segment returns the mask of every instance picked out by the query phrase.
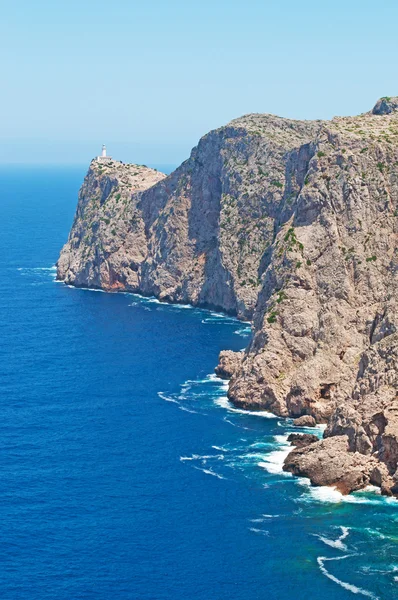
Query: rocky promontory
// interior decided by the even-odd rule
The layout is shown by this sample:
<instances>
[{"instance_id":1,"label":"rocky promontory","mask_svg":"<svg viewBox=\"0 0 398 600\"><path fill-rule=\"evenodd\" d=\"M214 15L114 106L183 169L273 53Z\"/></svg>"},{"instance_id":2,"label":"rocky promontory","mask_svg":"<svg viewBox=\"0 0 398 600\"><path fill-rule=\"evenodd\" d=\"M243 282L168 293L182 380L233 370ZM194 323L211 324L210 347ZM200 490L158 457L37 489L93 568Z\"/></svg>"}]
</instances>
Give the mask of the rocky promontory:
<instances>
[{"instance_id":1,"label":"rocky promontory","mask_svg":"<svg viewBox=\"0 0 398 600\"><path fill-rule=\"evenodd\" d=\"M384 97L369 112L355 117L337 117L329 121L298 121L254 113L235 120L203 137L187 161L168 177L151 169L122 163L93 161L82 187L71 233L58 261L58 278L72 285L138 292L169 301L216 308L252 321L254 334L245 353L221 353L218 374L229 379L229 398L238 407L271 411L283 417L304 418L307 423L327 423L324 440L299 444L286 459L286 470L309 477L314 484L335 485L345 493L371 484L379 485L385 494L398 493L398 407L397 392L398 342L397 323L398 243L398 98Z\"/></svg>"}]
</instances>

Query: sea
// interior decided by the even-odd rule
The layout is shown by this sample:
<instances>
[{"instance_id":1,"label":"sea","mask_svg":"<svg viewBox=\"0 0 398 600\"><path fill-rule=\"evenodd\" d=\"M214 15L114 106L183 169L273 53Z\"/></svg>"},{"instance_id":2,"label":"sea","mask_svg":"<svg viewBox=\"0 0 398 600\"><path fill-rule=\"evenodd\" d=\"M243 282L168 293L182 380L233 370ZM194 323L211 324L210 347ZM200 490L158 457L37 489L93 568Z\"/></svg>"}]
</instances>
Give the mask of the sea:
<instances>
[{"instance_id":1,"label":"sea","mask_svg":"<svg viewBox=\"0 0 398 600\"><path fill-rule=\"evenodd\" d=\"M181 305L170 305L131 294L75 289L55 281L55 263L71 226L85 167L28 167L19 165L0 167L1 234L0 239L1 292L0 297L0 596L1 600L348 600L358 597L387 600L398 598L398 501L380 496L374 488L346 497L332 489L311 487L307 479L298 479L282 471L283 460L289 451L287 438L293 423L264 412L239 411L228 404L226 383L213 374L220 349L243 350L251 338L250 325L222 314Z\"/></svg>"}]
</instances>

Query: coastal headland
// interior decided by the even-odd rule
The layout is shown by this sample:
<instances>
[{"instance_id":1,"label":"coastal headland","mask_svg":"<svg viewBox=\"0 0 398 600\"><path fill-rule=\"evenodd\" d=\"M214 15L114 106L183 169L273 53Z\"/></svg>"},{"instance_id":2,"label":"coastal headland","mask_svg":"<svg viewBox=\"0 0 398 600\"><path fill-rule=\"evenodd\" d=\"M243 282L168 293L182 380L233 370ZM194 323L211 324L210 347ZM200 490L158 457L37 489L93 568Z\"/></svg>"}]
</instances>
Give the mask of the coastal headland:
<instances>
[{"instance_id":1,"label":"coastal headland","mask_svg":"<svg viewBox=\"0 0 398 600\"><path fill-rule=\"evenodd\" d=\"M345 494L374 484L385 494L398 496L398 330L398 98L381 98L370 112L354 117L337 117L329 121L298 121L265 114L249 114L205 135L186 161L168 176L150 168L106 159L92 161L80 192L74 224L57 263L57 278L70 285L152 295L164 301L217 309L252 322L253 335L245 352L221 352L217 373L229 380L228 397L236 407L252 410L267 410L281 416L304 419L307 424L327 424L322 441L308 436L294 447L285 462L285 470L310 478L314 485L332 485Z\"/></svg>"}]
</instances>

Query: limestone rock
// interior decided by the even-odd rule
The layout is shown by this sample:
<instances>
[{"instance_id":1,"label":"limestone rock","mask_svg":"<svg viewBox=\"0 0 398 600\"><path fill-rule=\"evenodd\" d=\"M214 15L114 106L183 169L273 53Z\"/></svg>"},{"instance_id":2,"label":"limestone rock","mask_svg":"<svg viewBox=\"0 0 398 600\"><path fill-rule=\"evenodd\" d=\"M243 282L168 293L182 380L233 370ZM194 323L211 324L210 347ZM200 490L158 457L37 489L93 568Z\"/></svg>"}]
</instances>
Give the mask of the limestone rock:
<instances>
[{"instance_id":1,"label":"limestone rock","mask_svg":"<svg viewBox=\"0 0 398 600\"><path fill-rule=\"evenodd\" d=\"M316 426L316 422L315 418L310 415L302 415L304 416L294 419L293 424L296 427L314 427Z\"/></svg>"},{"instance_id":2,"label":"limestone rock","mask_svg":"<svg viewBox=\"0 0 398 600\"><path fill-rule=\"evenodd\" d=\"M222 351L219 356L219 363L215 369L215 373L220 377L226 379L230 379L235 372L239 367L243 356L243 352Z\"/></svg>"},{"instance_id":3,"label":"limestone rock","mask_svg":"<svg viewBox=\"0 0 398 600\"><path fill-rule=\"evenodd\" d=\"M292 433L288 436L287 441L290 442L294 447L301 448L307 446L311 444L319 441L319 439L316 435L310 434L304 434Z\"/></svg>"},{"instance_id":4,"label":"limestone rock","mask_svg":"<svg viewBox=\"0 0 398 600\"><path fill-rule=\"evenodd\" d=\"M370 484L372 471L377 465L377 460L372 457L368 457L356 452L352 453L348 451L348 436L337 436L332 438L328 438L294 450L289 454L285 461L284 470L297 475L308 477L315 486L333 486L344 494L361 489Z\"/></svg>"},{"instance_id":5,"label":"limestone rock","mask_svg":"<svg viewBox=\"0 0 398 600\"><path fill-rule=\"evenodd\" d=\"M126 290L139 293L140 289L138 271L147 254L147 242L144 223L137 205L141 192L165 178L164 174L144 166L120 163L111 159L100 162L94 159L91 163L80 192L76 214L68 240L61 252L57 265L57 278L72 286L104 289L110 291Z\"/></svg>"},{"instance_id":6,"label":"limestone rock","mask_svg":"<svg viewBox=\"0 0 398 600\"><path fill-rule=\"evenodd\" d=\"M390 114L395 111L398 111L398 97L384 97L379 99L373 109L372 113L376 115L385 115Z\"/></svg>"}]
</instances>

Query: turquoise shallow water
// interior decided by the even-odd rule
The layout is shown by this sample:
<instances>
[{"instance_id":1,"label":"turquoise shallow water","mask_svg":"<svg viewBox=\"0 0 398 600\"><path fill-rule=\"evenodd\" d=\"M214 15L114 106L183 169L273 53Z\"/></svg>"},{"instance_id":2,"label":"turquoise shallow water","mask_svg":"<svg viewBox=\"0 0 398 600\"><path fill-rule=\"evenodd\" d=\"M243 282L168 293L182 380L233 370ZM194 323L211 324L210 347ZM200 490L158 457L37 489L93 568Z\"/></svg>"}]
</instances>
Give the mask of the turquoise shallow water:
<instances>
[{"instance_id":1,"label":"turquoise shallow water","mask_svg":"<svg viewBox=\"0 0 398 600\"><path fill-rule=\"evenodd\" d=\"M225 384L212 374L220 348L244 348L251 334L247 325L208 311L172 306L126 294L108 294L69 288L54 281L54 264L73 217L77 191L85 170L74 168L0 169L2 217L0 260L1 277L0 400L0 586L2 598L16 600L96 598L143 600L305 599L344 600L355 596L391 600L398 595L398 503L369 492L345 498L329 489L315 488L280 471L291 423L267 415L234 410L227 402Z\"/></svg>"}]
</instances>

